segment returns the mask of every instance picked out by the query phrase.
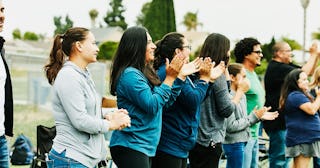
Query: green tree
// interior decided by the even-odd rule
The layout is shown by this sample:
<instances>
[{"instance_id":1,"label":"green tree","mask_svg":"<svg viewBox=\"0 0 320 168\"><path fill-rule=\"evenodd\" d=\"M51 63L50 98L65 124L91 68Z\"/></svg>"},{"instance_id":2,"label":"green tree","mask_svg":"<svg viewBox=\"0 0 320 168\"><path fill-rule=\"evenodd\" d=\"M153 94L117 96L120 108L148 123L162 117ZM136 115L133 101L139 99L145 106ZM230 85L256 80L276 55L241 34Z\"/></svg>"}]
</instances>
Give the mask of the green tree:
<instances>
[{"instance_id":1,"label":"green tree","mask_svg":"<svg viewBox=\"0 0 320 168\"><path fill-rule=\"evenodd\" d=\"M63 24L61 21L62 17L61 16L57 17L55 16L53 20L54 20L54 25L55 23L56 28L54 32L54 35L60 34L64 34L66 31L68 29L72 27L73 27L73 21L68 17L70 16L66 15L65 20L65 21Z\"/></svg>"},{"instance_id":2,"label":"green tree","mask_svg":"<svg viewBox=\"0 0 320 168\"><path fill-rule=\"evenodd\" d=\"M14 29L12 33L13 39L21 39L21 33L20 29L16 28L17 29Z\"/></svg>"},{"instance_id":3,"label":"green tree","mask_svg":"<svg viewBox=\"0 0 320 168\"><path fill-rule=\"evenodd\" d=\"M89 12L89 14L91 22L91 27L94 28L95 28L96 23L96 19L98 16L99 12L95 9L91 9Z\"/></svg>"},{"instance_id":4,"label":"green tree","mask_svg":"<svg viewBox=\"0 0 320 168\"><path fill-rule=\"evenodd\" d=\"M301 50L302 49L302 45L299 44L296 40L290 39L287 37L282 37L281 40L287 42L293 51L294 50Z\"/></svg>"},{"instance_id":5,"label":"green tree","mask_svg":"<svg viewBox=\"0 0 320 168\"><path fill-rule=\"evenodd\" d=\"M25 40L38 41L39 39L38 35L36 33L27 31L27 32L24 33L23 39Z\"/></svg>"},{"instance_id":6,"label":"green tree","mask_svg":"<svg viewBox=\"0 0 320 168\"><path fill-rule=\"evenodd\" d=\"M125 20L125 17L121 14L126 10L122 4L122 0L110 0L112 1L108 4L111 6L112 10L113 11L107 12L107 14L105 18L104 16L104 20L110 27L114 27L118 26L122 28L124 30L126 29L128 25Z\"/></svg>"},{"instance_id":7,"label":"green tree","mask_svg":"<svg viewBox=\"0 0 320 168\"><path fill-rule=\"evenodd\" d=\"M150 5L150 9L146 13L144 25L148 30L154 41L161 39L163 35L170 32L174 32L176 31L176 27L175 16L173 0L153 0Z\"/></svg>"},{"instance_id":8,"label":"green tree","mask_svg":"<svg viewBox=\"0 0 320 168\"><path fill-rule=\"evenodd\" d=\"M315 39L320 40L320 29L319 27L318 32L313 32L312 34L312 38Z\"/></svg>"},{"instance_id":9,"label":"green tree","mask_svg":"<svg viewBox=\"0 0 320 168\"><path fill-rule=\"evenodd\" d=\"M188 31L192 30L192 29L196 31L198 26L202 26L203 24L198 21L198 12L192 13L193 12L188 12L184 15L184 19L182 23L185 25Z\"/></svg>"},{"instance_id":10,"label":"green tree","mask_svg":"<svg viewBox=\"0 0 320 168\"><path fill-rule=\"evenodd\" d=\"M115 53L118 46L118 42L108 41L107 41L103 43L99 46L99 52L97 57L98 59L111 60L113 57Z\"/></svg>"},{"instance_id":11,"label":"green tree","mask_svg":"<svg viewBox=\"0 0 320 168\"><path fill-rule=\"evenodd\" d=\"M142 25L146 24L145 23L145 20L146 14L150 8L150 6L151 2L148 2L144 4L141 10L141 14L140 12L139 16L137 16L136 24L141 26Z\"/></svg>"},{"instance_id":12,"label":"green tree","mask_svg":"<svg viewBox=\"0 0 320 168\"><path fill-rule=\"evenodd\" d=\"M273 36L270 42L271 43L268 43L261 45L261 48L263 52L263 58L268 62L272 59L273 55L273 53L272 48L275 43L276 42L274 37Z\"/></svg>"}]
</instances>

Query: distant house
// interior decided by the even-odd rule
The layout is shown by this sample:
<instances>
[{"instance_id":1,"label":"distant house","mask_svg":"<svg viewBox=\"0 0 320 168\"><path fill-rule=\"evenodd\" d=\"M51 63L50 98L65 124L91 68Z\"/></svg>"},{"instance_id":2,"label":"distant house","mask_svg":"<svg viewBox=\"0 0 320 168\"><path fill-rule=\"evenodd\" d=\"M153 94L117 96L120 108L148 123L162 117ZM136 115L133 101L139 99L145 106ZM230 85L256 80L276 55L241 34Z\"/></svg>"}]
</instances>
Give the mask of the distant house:
<instances>
[{"instance_id":1,"label":"distant house","mask_svg":"<svg viewBox=\"0 0 320 168\"><path fill-rule=\"evenodd\" d=\"M209 34L208 32L201 32L191 31L188 31L184 32L179 32L184 35L189 42L192 48L192 52L195 52L198 48L199 47L203 44L206 38Z\"/></svg>"},{"instance_id":2,"label":"distant house","mask_svg":"<svg viewBox=\"0 0 320 168\"><path fill-rule=\"evenodd\" d=\"M102 43L106 41L112 41L119 42L121 38L124 31L119 27L104 27L102 28L93 28L89 30L94 34L94 35L98 43Z\"/></svg>"}]
</instances>

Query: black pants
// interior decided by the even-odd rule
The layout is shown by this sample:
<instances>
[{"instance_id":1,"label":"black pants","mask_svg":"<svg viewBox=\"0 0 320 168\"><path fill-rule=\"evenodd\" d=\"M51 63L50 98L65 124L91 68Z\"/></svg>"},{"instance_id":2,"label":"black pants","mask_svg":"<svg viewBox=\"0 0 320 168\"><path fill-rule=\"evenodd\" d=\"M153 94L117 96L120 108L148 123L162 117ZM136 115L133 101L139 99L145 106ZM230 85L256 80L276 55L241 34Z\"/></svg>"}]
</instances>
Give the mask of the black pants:
<instances>
[{"instance_id":1,"label":"black pants","mask_svg":"<svg viewBox=\"0 0 320 168\"><path fill-rule=\"evenodd\" d=\"M215 147L210 147L212 146L206 147L201 145L197 143L195 146L189 153L190 168L218 168L219 164L219 162L222 152L222 147L221 143L216 144Z\"/></svg>"},{"instance_id":2,"label":"black pants","mask_svg":"<svg viewBox=\"0 0 320 168\"><path fill-rule=\"evenodd\" d=\"M159 151L157 151L156 156L152 158L152 168L187 168L187 158L179 158L169 154Z\"/></svg>"},{"instance_id":3,"label":"black pants","mask_svg":"<svg viewBox=\"0 0 320 168\"><path fill-rule=\"evenodd\" d=\"M145 154L135 150L130 149L130 148L119 146L113 146L115 147L110 147L110 151L111 153L112 159L117 166L119 168L151 168L151 158L146 155Z\"/></svg>"}]
</instances>

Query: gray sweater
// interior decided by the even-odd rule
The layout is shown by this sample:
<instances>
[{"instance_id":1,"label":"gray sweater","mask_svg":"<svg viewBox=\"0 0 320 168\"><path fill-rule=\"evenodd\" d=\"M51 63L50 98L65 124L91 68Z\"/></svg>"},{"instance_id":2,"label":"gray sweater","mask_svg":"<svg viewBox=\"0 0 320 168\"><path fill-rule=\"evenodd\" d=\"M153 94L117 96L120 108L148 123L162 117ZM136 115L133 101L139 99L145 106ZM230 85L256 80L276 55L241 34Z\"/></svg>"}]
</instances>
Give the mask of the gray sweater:
<instances>
[{"instance_id":1,"label":"gray sweater","mask_svg":"<svg viewBox=\"0 0 320 168\"><path fill-rule=\"evenodd\" d=\"M205 147L209 146L210 142L217 143L222 143L225 138L226 126L225 119L231 115L234 110L235 112L236 105L231 101L231 97L229 91L225 75L221 75L218 79L216 79L214 83L209 86L207 93L207 97L201 105L200 120L198 131L197 143Z\"/></svg>"},{"instance_id":2,"label":"gray sweater","mask_svg":"<svg viewBox=\"0 0 320 168\"><path fill-rule=\"evenodd\" d=\"M54 82L53 89L53 96L52 101L53 113L55 120L56 129L57 133L55 139L54 137L53 149L60 153L66 150L66 156L75 160L90 168L94 167L98 162L106 158L106 146L103 133L107 132L109 127L109 122L102 119L101 104L101 98L97 93L93 82L88 71L80 68L73 63L69 61L67 61L59 72Z\"/></svg>"},{"instance_id":3,"label":"gray sweater","mask_svg":"<svg viewBox=\"0 0 320 168\"><path fill-rule=\"evenodd\" d=\"M241 99L239 104L235 107L237 107L233 113L227 119L227 126L225 139L224 144L231 144L239 142L246 142L249 140L250 136L250 126L258 122L259 122L259 120L255 114L255 113L251 112L248 117L247 112L246 96L244 94ZM235 95L235 91L231 91L231 95Z\"/></svg>"}]
</instances>

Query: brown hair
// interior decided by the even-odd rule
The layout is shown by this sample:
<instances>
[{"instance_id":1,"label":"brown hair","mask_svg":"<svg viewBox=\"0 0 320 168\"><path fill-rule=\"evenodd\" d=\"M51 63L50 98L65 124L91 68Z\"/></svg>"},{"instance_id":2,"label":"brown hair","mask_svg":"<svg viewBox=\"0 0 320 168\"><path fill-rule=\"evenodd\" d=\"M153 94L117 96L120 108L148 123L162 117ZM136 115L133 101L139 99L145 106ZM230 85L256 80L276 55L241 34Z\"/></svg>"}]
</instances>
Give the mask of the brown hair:
<instances>
[{"instance_id":1,"label":"brown hair","mask_svg":"<svg viewBox=\"0 0 320 168\"><path fill-rule=\"evenodd\" d=\"M44 70L46 74L49 84L53 84L56 77L58 73L62 67L65 61L66 57L66 56L70 56L70 53L73 52L73 44L78 41L82 41L85 40L87 35L89 31L88 29L79 27L74 27L76 28L71 28L67 30L65 34L60 34L56 35L54 41L49 57L49 63L44 66Z\"/></svg>"},{"instance_id":2,"label":"brown hair","mask_svg":"<svg viewBox=\"0 0 320 168\"><path fill-rule=\"evenodd\" d=\"M229 74L234 76L234 77L241 72L241 71L244 66L242 64L238 63L231 63L228 67Z\"/></svg>"}]
</instances>

